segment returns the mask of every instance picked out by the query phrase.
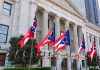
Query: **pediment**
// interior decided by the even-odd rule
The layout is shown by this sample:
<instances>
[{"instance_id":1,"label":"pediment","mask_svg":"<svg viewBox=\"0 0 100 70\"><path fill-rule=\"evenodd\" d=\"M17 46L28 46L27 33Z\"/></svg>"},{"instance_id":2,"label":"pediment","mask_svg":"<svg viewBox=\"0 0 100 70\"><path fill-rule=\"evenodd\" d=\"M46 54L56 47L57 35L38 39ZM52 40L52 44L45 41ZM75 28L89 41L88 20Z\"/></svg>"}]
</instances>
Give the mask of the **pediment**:
<instances>
[{"instance_id":1,"label":"pediment","mask_svg":"<svg viewBox=\"0 0 100 70\"><path fill-rule=\"evenodd\" d=\"M51 1L53 3L54 3L59 6L63 8L72 14L79 17L79 18L84 19L85 19L85 17L82 13L71 1L72 0L48 0Z\"/></svg>"}]
</instances>

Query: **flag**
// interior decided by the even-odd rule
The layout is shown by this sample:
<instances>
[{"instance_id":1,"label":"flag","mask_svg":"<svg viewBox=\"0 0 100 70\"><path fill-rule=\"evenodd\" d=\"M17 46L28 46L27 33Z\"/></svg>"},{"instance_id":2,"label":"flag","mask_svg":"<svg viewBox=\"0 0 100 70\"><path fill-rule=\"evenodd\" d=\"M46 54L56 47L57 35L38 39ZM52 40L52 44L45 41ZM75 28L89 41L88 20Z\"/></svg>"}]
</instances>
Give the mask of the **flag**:
<instances>
[{"instance_id":1,"label":"flag","mask_svg":"<svg viewBox=\"0 0 100 70\"><path fill-rule=\"evenodd\" d=\"M96 46L95 39L94 37L94 42L93 42L91 50L89 51L88 58L91 58L91 63L93 58L96 54Z\"/></svg>"},{"instance_id":2,"label":"flag","mask_svg":"<svg viewBox=\"0 0 100 70\"><path fill-rule=\"evenodd\" d=\"M67 32L63 33L63 35L58 38L55 42L55 46L54 44L55 48L56 46L55 53L61 50L67 46L71 45L70 44L70 40L69 29Z\"/></svg>"},{"instance_id":3,"label":"flag","mask_svg":"<svg viewBox=\"0 0 100 70\"><path fill-rule=\"evenodd\" d=\"M34 21L32 25L29 29L25 36L23 37L19 43L20 47L20 49L21 47L22 49L25 44L29 39L30 38L34 37L34 35L37 24L36 22L37 22L36 16L35 15Z\"/></svg>"},{"instance_id":4,"label":"flag","mask_svg":"<svg viewBox=\"0 0 100 70\"><path fill-rule=\"evenodd\" d=\"M80 48L78 50L77 55L79 58L79 53L83 50L85 50L85 44L84 35L83 33L82 39L82 43L81 41Z\"/></svg>"},{"instance_id":5,"label":"flag","mask_svg":"<svg viewBox=\"0 0 100 70\"><path fill-rule=\"evenodd\" d=\"M55 42L55 24L53 28L53 29L50 30L44 40L39 43L36 47L38 52L39 53L44 45L47 44L51 44Z\"/></svg>"},{"instance_id":6,"label":"flag","mask_svg":"<svg viewBox=\"0 0 100 70\"><path fill-rule=\"evenodd\" d=\"M60 36L64 34L62 33L66 33L62 31L60 31Z\"/></svg>"}]
</instances>

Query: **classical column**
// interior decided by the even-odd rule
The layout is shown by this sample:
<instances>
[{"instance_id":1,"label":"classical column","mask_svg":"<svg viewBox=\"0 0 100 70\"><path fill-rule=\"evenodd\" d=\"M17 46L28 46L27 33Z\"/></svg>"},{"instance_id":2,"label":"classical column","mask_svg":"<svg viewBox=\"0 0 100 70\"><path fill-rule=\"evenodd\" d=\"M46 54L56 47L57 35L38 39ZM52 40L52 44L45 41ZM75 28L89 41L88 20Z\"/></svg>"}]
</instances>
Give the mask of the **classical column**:
<instances>
[{"instance_id":1,"label":"classical column","mask_svg":"<svg viewBox=\"0 0 100 70\"><path fill-rule=\"evenodd\" d=\"M89 34L90 33L86 32L87 43L86 41L87 45L87 47L86 48L88 52L90 49L89 44L90 44L89 40L90 42L89 38Z\"/></svg>"},{"instance_id":2,"label":"classical column","mask_svg":"<svg viewBox=\"0 0 100 70\"><path fill-rule=\"evenodd\" d=\"M60 17L56 15L55 18L55 38L57 39L60 35ZM56 66L57 70L58 70L59 66L58 63L59 59L56 59ZM55 58L60 58L58 56Z\"/></svg>"},{"instance_id":3,"label":"classical column","mask_svg":"<svg viewBox=\"0 0 100 70\"><path fill-rule=\"evenodd\" d=\"M96 43L97 55L100 55L99 52L99 48L100 50L99 45L99 37L96 37Z\"/></svg>"},{"instance_id":4,"label":"classical column","mask_svg":"<svg viewBox=\"0 0 100 70\"><path fill-rule=\"evenodd\" d=\"M43 33L42 31L43 38L42 38L43 40L46 36L48 32L48 13L50 13L46 10L44 10L43 13ZM43 66L45 67L49 67L50 65L50 61L46 58L48 58L48 51L47 53L48 48L48 44L46 44L46 46L45 44L42 50L42 51L45 55L43 59Z\"/></svg>"},{"instance_id":5,"label":"classical column","mask_svg":"<svg viewBox=\"0 0 100 70\"><path fill-rule=\"evenodd\" d=\"M74 42L75 50L76 54L78 50L78 40L77 29L77 25L75 23L73 26L74 38Z\"/></svg>"},{"instance_id":6,"label":"classical column","mask_svg":"<svg viewBox=\"0 0 100 70\"><path fill-rule=\"evenodd\" d=\"M75 23L73 26L74 37L74 41L75 51L75 56L77 52L79 47L78 46L78 40L77 29L77 25ZM79 70L79 61L77 61L77 70Z\"/></svg>"},{"instance_id":7,"label":"classical column","mask_svg":"<svg viewBox=\"0 0 100 70\"><path fill-rule=\"evenodd\" d=\"M56 40L60 35L60 17L59 16L55 16L55 32Z\"/></svg>"},{"instance_id":8,"label":"classical column","mask_svg":"<svg viewBox=\"0 0 100 70\"><path fill-rule=\"evenodd\" d=\"M20 7L20 1L19 0L15 0L15 1L14 14L12 27L12 36L18 36L19 26L19 19L20 13L19 15L20 11L19 13Z\"/></svg>"},{"instance_id":9,"label":"classical column","mask_svg":"<svg viewBox=\"0 0 100 70\"><path fill-rule=\"evenodd\" d=\"M71 70L71 57L70 46L69 46L65 48L67 48L67 50L66 51L68 55L68 60L67 65L68 65L67 69L70 70ZM69 28L69 25L70 21L65 21L65 30L66 32Z\"/></svg>"},{"instance_id":10,"label":"classical column","mask_svg":"<svg viewBox=\"0 0 100 70\"><path fill-rule=\"evenodd\" d=\"M48 11L44 10L46 11L43 11L43 40L45 38L48 32Z\"/></svg>"},{"instance_id":11,"label":"classical column","mask_svg":"<svg viewBox=\"0 0 100 70\"><path fill-rule=\"evenodd\" d=\"M82 31L82 27L80 26L78 26L78 38L79 46L82 41L82 37L83 35Z\"/></svg>"},{"instance_id":12,"label":"classical column","mask_svg":"<svg viewBox=\"0 0 100 70\"><path fill-rule=\"evenodd\" d=\"M69 23L71 22L66 20L65 23L65 30L66 32L69 28Z\"/></svg>"}]
</instances>

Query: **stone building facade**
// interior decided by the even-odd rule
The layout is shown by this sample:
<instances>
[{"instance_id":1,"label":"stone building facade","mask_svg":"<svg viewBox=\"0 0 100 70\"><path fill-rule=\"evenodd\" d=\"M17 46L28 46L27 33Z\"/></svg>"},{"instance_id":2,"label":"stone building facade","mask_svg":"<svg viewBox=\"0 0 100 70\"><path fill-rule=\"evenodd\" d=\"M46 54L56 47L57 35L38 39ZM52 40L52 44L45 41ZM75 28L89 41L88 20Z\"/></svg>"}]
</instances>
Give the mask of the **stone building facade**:
<instances>
[{"instance_id":1,"label":"stone building facade","mask_svg":"<svg viewBox=\"0 0 100 70\"><path fill-rule=\"evenodd\" d=\"M25 35L30 25L32 24L35 13L36 13L37 17L37 27L35 37L38 43L46 36L50 28L51 30L53 23L55 23L56 35L56 40L60 35L60 31L65 31L68 29L70 30L71 44L70 46L57 53L54 58L52 56L49 60L48 57L51 57L47 55L49 54L47 50L48 50L48 45L44 45L46 46L42 49L42 53L46 52L45 53L45 56L42 61L42 66L45 67L51 67L51 65L53 69L62 70L62 61L64 61L64 66L63 68L68 70L72 70L74 62L77 66L78 70L81 68L84 69L86 68L85 59L85 53L89 51L93 42L93 39L95 36L96 40L96 46L98 54L99 57L100 55L100 34L100 28L94 25L87 21L87 20L77 8L72 4L70 0L0 0L0 57L0 66L9 66L9 62L6 60L8 59L7 55L9 48L9 39L14 36L20 36L21 34ZM78 50L80 43L82 39L82 33L84 34L85 38L86 49L85 52L81 53L79 61L75 60L75 56ZM51 49L50 50L51 53L55 50Z\"/></svg>"}]
</instances>

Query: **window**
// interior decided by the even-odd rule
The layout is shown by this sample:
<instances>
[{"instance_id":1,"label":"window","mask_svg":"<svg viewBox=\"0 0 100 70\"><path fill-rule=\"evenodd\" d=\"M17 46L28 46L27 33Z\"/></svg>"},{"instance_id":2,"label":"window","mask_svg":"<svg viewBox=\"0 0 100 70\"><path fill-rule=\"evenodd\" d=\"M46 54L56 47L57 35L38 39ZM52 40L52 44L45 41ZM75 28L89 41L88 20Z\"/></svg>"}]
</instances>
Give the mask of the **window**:
<instances>
[{"instance_id":1,"label":"window","mask_svg":"<svg viewBox=\"0 0 100 70\"><path fill-rule=\"evenodd\" d=\"M8 26L0 24L0 43L6 43L7 42L8 30Z\"/></svg>"},{"instance_id":2,"label":"window","mask_svg":"<svg viewBox=\"0 0 100 70\"><path fill-rule=\"evenodd\" d=\"M51 57L51 66L56 66L56 57Z\"/></svg>"},{"instance_id":3,"label":"window","mask_svg":"<svg viewBox=\"0 0 100 70\"><path fill-rule=\"evenodd\" d=\"M90 34L89 39L89 41L92 42L92 36Z\"/></svg>"},{"instance_id":4,"label":"window","mask_svg":"<svg viewBox=\"0 0 100 70\"><path fill-rule=\"evenodd\" d=\"M0 66L4 66L5 64L5 60L6 54L2 53L0 53Z\"/></svg>"},{"instance_id":5,"label":"window","mask_svg":"<svg viewBox=\"0 0 100 70\"><path fill-rule=\"evenodd\" d=\"M85 63L83 59L82 62L82 67L85 67Z\"/></svg>"},{"instance_id":6,"label":"window","mask_svg":"<svg viewBox=\"0 0 100 70\"><path fill-rule=\"evenodd\" d=\"M77 67L77 60L75 59L73 59L73 68L76 69Z\"/></svg>"},{"instance_id":7,"label":"window","mask_svg":"<svg viewBox=\"0 0 100 70\"><path fill-rule=\"evenodd\" d=\"M11 15L11 12L12 4L5 2L4 1L3 8L3 14L9 16Z\"/></svg>"}]
</instances>

